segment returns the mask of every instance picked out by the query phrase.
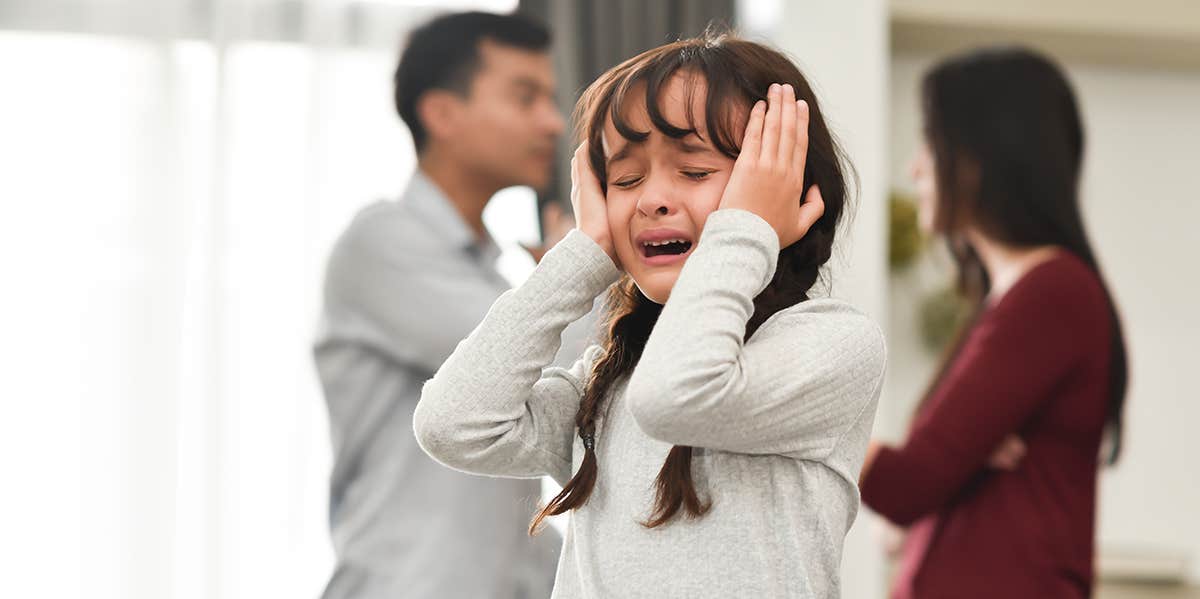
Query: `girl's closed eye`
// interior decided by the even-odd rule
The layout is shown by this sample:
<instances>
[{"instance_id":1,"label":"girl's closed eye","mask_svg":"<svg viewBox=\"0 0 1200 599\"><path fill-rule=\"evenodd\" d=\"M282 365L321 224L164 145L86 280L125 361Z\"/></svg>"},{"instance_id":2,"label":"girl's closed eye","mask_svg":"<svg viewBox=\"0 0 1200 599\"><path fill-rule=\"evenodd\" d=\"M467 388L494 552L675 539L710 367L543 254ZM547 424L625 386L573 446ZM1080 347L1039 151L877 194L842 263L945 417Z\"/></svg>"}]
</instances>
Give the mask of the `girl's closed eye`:
<instances>
[{"instance_id":1,"label":"girl's closed eye","mask_svg":"<svg viewBox=\"0 0 1200 599\"><path fill-rule=\"evenodd\" d=\"M627 189L633 187L642 181L643 177L639 175L629 175L631 176L620 177L608 184L623 189ZM717 171L711 170L697 169L699 170L681 170L680 174L689 179L696 181L702 181Z\"/></svg>"},{"instance_id":2,"label":"girl's closed eye","mask_svg":"<svg viewBox=\"0 0 1200 599\"><path fill-rule=\"evenodd\" d=\"M612 185L624 189L630 188L640 182L642 178L641 176L627 176L610 183Z\"/></svg>"}]
</instances>

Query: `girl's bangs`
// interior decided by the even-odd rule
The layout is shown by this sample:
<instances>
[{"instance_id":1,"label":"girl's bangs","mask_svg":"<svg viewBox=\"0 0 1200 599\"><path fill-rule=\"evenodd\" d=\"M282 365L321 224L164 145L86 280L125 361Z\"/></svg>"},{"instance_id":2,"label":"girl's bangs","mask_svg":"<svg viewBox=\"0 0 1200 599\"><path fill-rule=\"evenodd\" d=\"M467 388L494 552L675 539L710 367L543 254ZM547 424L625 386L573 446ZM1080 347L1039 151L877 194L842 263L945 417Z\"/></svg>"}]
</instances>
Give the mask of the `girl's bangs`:
<instances>
[{"instance_id":1,"label":"girl's bangs","mask_svg":"<svg viewBox=\"0 0 1200 599\"><path fill-rule=\"evenodd\" d=\"M725 156L736 158L740 150L740 141L735 134L737 116L746 111L762 93L755 93L750 85L740 77L719 44L700 46L668 46L616 68L611 77L600 80L597 87L585 93L586 121L582 132L589 145L589 157L594 170L603 182L605 160L601 138L606 120L610 119L619 135L632 142L644 142L652 132L636 129L627 118L638 108L644 109L654 129L670 138L679 139L692 134L701 135L694 109L695 93L705 93L703 129L710 133L701 140L710 143ZM664 91L677 74L685 77L685 123L672 123L663 114Z\"/></svg>"}]
</instances>

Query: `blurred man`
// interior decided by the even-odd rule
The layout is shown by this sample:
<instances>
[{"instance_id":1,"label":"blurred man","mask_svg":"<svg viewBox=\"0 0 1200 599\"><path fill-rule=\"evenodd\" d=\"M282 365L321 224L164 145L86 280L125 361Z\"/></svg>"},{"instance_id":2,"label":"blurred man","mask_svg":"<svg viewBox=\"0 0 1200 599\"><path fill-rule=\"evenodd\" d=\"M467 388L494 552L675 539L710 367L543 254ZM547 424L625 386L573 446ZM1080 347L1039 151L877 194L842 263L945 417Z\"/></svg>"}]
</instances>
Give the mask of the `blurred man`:
<instances>
[{"instance_id":1,"label":"blurred man","mask_svg":"<svg viewBox=\"0 0 1200 599\"><path fill-rule=\"evenodd\" d=\"M561 540L553 533L530 539L525 531L539 498L540 482L475 477L447 469L428 458L415 443L411 419L422 385L481 320L494 300L510 286L493 267L500 251L483 225L482 210L496 191L515 184L543 188L549 180L556 143L565 126L554 102L554 84L547 29L522 17L467 12L440 17L412 33L395 74L395 103L412 135L418 155L418 169L400 201L375 203L359 213L334 247L326 274L322 331L314 352L330 415L334 454L329 515L338 563L324 598L548 598Z\"/></svg>"}]
</instances>

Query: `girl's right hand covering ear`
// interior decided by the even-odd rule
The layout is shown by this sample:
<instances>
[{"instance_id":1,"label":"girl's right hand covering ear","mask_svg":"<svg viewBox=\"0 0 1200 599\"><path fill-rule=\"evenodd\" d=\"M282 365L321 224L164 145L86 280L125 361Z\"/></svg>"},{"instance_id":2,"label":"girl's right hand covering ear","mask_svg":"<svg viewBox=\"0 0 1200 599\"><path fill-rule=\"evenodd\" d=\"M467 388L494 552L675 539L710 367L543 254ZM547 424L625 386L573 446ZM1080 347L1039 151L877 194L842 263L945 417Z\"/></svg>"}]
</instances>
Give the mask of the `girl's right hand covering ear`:
<instances>
[{"instance_id":1,"label":"girl's right hand covering ear","mask_svg":"<svg viewBox=\"0 0 1200 599\"><path fill-rule=\"evenodd\" d=\"M571 201L577 228L587 235L602 248L620 269L620 265L615 251L609 226L605 198L598 179L592 170L588 156L587 142L582 142L575 151L571 163L571 172L572 182Z\"/></svg>"},{"instance_id":2,"label":"girl's right hand covering ear","mask_svg":"<svg viewBox=\"0 0 1200 599\"><path fill-rule=\"evenodd\" d=\"M812 184L806 195L803 185L808 146L809 109L806 102L796 99L792 86L773 84L769 90L767 102L759 101L752 108L740 152L720 204L720 208L736 208L750 211L767 221L776 231L782 249L801 239L824 212L824 203L817 186Z\"/></svg>"}]
</instances>

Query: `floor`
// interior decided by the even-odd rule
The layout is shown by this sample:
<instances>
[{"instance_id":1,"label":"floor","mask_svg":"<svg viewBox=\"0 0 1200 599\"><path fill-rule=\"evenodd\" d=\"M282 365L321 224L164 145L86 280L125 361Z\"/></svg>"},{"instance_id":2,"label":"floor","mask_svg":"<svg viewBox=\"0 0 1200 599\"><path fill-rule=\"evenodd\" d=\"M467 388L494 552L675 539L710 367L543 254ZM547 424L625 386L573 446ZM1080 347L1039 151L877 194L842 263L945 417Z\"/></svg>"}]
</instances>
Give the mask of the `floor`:
<instances>
[{"instance_id":1,"label":"floor","mask_svg":"<svg viewBox=\"0 0 1200 599\"><path fill-rule=\"evenodd\" d=\"M1200 599L1200 588L1188 586L1142 584L1138 585L1113 583L1103 583L1098 586L1095 599Z\"/></svg>"}]
</instances>

